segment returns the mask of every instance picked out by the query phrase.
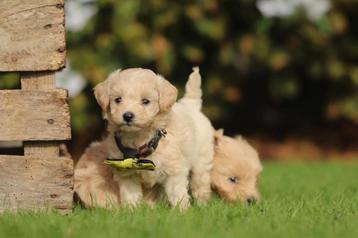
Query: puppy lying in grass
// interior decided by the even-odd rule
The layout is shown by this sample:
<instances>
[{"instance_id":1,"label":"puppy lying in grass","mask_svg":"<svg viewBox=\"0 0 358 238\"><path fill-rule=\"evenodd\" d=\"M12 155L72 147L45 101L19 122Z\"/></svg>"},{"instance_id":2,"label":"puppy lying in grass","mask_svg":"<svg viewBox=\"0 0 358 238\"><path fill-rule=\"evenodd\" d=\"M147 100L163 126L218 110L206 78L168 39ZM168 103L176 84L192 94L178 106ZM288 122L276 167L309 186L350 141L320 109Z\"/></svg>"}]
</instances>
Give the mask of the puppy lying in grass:
<instances>
[{"instance_id":1,"label":"puppy lying in grass","mask_svg":"<svg viewBox=\"0 0 358 238\"><path fill-rule=\"evenodd\" d=\"M260 200L259 185L259 177L262 170L262 166L257 153L245 140L240 137L233 138L223 135L223 131L222 129L215 132L215 145L214 164L212 172L211 171L212 185L213 189L223 198L228 201L240 201L252 204Z\"/></svg>"},{"instance_id":2,"label":"puppy lying in grass","mask_svg":"<svg viewBox=\"0 0 358 238\"><path fill-rule=\"evenodd\" d=\"M201 79L198 72L189 78L184 99L176 104L177 92L176 88L163 78L149 70L140 68L133 68L122 71L118 70L112 73L106 80L95 87L95 96L103 111L104 118L108 120L108 135L102 143L92 145L80 159L75 171L75 190L84 203L102 205L119 202L124 205L135 205L145 199L145 191L149 191L159 184L163 187L170 204L185 209L190 205L188 190L190 173L190 187L193 197L200 203L204 203L209 199L211 191L210 173L212 166L214 149L213 140L213 129L209 121L200 111L201 104L190 98L201 97ZM155 171L110 169L102 164L107 157L114 159L124 159L139 156L151 161L156 165ZM106 156L93 156L97 149L101 150ZM166 131L165 138L158 137L158 131L162 133ZM190 110L188 105L192 105ZM102 178L93 178L97 176Z\"/></svg>"}]
</instances>

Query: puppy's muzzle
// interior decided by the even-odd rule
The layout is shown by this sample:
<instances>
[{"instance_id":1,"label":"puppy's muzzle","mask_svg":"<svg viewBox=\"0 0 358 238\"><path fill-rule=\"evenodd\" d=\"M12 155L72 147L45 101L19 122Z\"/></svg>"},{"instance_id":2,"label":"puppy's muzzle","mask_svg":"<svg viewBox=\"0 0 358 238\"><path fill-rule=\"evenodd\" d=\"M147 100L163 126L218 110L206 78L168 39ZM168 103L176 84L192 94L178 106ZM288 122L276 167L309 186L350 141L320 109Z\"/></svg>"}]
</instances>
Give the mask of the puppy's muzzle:
<instances>
[{"instance_id":1,"label":"puppy's muzzle","mask_svg":"<svg viewBox=\"0 0 358 238\"><path fill-rule=\"evenodd\" d=\"M123 120L128 123L132 122L133 121L135 116L134 113L130 112L125 112L123 115Z\"/></svg>"},{"instance_id":2,"label":"puppy's muzzle","mask_svg":"<svg viewBox=\"0 0 358 238\"><path fill-rule=\"evenodd\" d=\"M254 205L257 201L256 197L252 196L249 196L247 199L247 203L250 205Z\"/></svg>"}]
</instances>

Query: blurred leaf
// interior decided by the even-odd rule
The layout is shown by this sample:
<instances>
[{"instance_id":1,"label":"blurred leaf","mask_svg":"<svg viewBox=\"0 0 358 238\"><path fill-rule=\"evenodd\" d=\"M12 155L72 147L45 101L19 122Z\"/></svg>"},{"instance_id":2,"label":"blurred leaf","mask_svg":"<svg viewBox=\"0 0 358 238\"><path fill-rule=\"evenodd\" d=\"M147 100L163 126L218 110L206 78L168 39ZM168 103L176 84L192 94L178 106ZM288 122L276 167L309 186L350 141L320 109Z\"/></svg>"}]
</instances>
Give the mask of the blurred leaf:
<instances>
[{"instance_id":1,"label":"blurred leaf","mask_svg":"<svg viewBox=\"0 0 358 238\"><path fill-rule=\"evenodd\" d=\"M356 65L354 68L353 66L351 70L350 71L350 76L352 81L357 88L358 86L358 68Z\"/></svg>"},{"instance_id":2,"label":"blurred leaf","mask_svg":"<svg viewBox=\"0 0 358 238\"><path fill-rule=\"evenodd\" d=\"M230 86L226 88L225 93L225 98L227 102L233 103L237 103L239 102L241 98L241 94L239 89L235 87L231 86Z\"/></svg>"},{"instance_id":3,"label":"blurred leaf","mask_svg":"<svg viewBox=\"0 0 358 238\"><path fill-rule=\"evenodd\" d=\"M336 59L330 59L328 62L327 67L328 75L334 79L337 79L344 76L345 72L346 71L344 66L341 62Z\"/></svg>"},{"instance_id":4,"label":"blurred leaf","mask_svg":"<svg viewBox=\"0 0 358 238\"><path fill-rule=\"evenodd\" d=\"M265 62L268 62L270 57L270 49L271 47L269 39L265 36L261 35L257 40L255 46L255 54L258 58L259 59Z\"/></svg>"},{"instance_id":5,"label":"blurred leaf","mask_svg":"<svg viewBox=\"0 0 358 238\"><path fill-rule=\"evenodd\" d=\"M335 11L330 14L329 19L331 25L336 34L341 34L345 33L348 29L348 21L345 16L342 13Z\"/></svg>"},{"instance_id":6,"label":"blurred leaf","mask_svg":"<svg viewBox=\"0 0 358 238\"><path fill-rule=\"evenodd\" d=\"M332 28L331 23L327 17L323 17L319 19L316 23L318 27L318 28L322 33L327 34L331 34L333 33L333 29Z\"/></svg>"},{"instance_id":7,"label":"blurred leaf","mask_svg":"<svg viewBox=\"0 0 358 238\"><path fill-rule=\"evenodd\" d=\"M195 21L200 19L203 18L203 14L202 7L198 6L200 5L195 5L194 4L187 6L185 10L187 15L191 18L191 20Z\"/></svg>"},{"instance_id":8,"label":"blurred leaf","mask_svg":"<svg viewBox=\"0 0 358 238\"><path fill-rule=\"evenodd\" d=\"M270 85L270 89L273 95L276 100L282 100L286 98L293 98L298 92L299 91L299 87L297 79L293 78L283 77L285 78L276 78L272 81Z\"/></svg>"},{"instance_id":9,"label":"blurred leaf","mask_svg":"<svg viewBox=\"0 0 358 238\"><path fill-rule=\"evenodd\" d=\"M266 34L268 33L270 29L273 24L273 20L270 18L266 18L264 17L262 18L257 21L256 32L259 34Z\"/></svg>"},{"instance_id":10,"label":"blurred leaf","mask_svg":"<svg viewBox=\"0 0 358 238\"><path fill-rule=\"evenodd\" d=\"M210 106L204 106L203 109L203 113L213 120L218 120L221 116L221 114L222 110L217 106L214 105Z\"/></svg>"},{"instance_id":11,"label":"blurred leaf","mask_svg":"<svg viewBox=\"0 0 358 238\"><path fill-rule=\"evenodd\" d=\"M250 55L252 52L254 47L255 41L255 39L253 35L248 35L250 34L242 36L239 40L239 43L240 53L246 55Z\"/></svg>"},{"instance_id":12,"label":"blurred leaf","mask_svg":"<svg viewBox=\"0 0 358 238\"><path fill-rule=\"evenodd\" d=\"M226 27L224 19L220 18L211 19L207 18L203 18L196 21L194 23L199 32L205 36L206 36L214 40L218 40L223 38L225 33L225 27Z\"/></svg>"},{"instance_id":13,"label":"blurred leaf","mask_svg":"<svg viewBox=\"0 0 358 238\"><path fill-rule=\"evenodd\" d=\"M187 45L183 47L183 54L188 61L192 62L197 64L197 63L201 62L204 58L204 52L202 52L200 48L193 45Z\"/></svg>"},{"instance_id":14,"label":"blurred leaf","mask_svg":"<svg viewBox=\"0 0 358 238\"><path fill-rule=\"evenodd\" d=\"M289 60L289 58L285 51L279 50L277 50L271 54L271 57L270 64L273 70L276 71L282 70L288 64Z\"/></svg>"},{"instance_id":15,"label":"blurred leaf","mask_svg":"<svg viewBox=\"0 0 358 238\"><path fill-rule=\"evenodd\" d=\"M179 12L177 8L170 8L172 9L167 9L166 11L159 13L155 16L154 15L154 20L153 20L155 28L158 29L163 29L168 27L171 25L176 23L178 19L179 15Z\"/></svg>"},{"instance_id":16,"label":"blurred leaf","mask_svg":"<svg viewBox=\"0 0 358 238\"><path fill-rule=\"evenodd\" d=\"M208 80L206 86L208 93L212 95L219 94L223 91L224 87L223 82L220 78L220 77L212 75Z\"/></svg>"},{"instance_id":17,"label":"blurred leaf","mask_svg":"<svg viewBox=\"0 0 358 238\"><path fill-rule=\"evenodd\" d=\"M221 64L222 63L223 65L227 65L233 62L235 58L236 54L235 49L232 43L230 42L228 43L224 43L221 47L219 54L219 59Z\"/></svg>"},{"instance_id":18,"label":"blurred leaf","mask_svg":"<svg viewBox=\"0 0 358 238\"><path fill-rule=\"evenodd\" d=\"M336 119L341 116L345 117L352 120L356 123L358 123L358 95L354 95L354 96L346 98L345 99L330 103L327 108L327 113L329 118L332 119Z\"/></svg>"},{"instance_id":19,"label":"blurred leaf","mask_svg":"<svg viewBox=\"0 0 358 238\"><path fill-rule=\"evenodd\" d=\"M70 101L70 106L72 118L72 125L77 131L81 131L86 129L87 128L91 125L91 121L87 119L86 113L87 115L86 110L88 106L88 102L85 95L84 94L80 94L74 98Z\"/></svg>"}]
</instances>

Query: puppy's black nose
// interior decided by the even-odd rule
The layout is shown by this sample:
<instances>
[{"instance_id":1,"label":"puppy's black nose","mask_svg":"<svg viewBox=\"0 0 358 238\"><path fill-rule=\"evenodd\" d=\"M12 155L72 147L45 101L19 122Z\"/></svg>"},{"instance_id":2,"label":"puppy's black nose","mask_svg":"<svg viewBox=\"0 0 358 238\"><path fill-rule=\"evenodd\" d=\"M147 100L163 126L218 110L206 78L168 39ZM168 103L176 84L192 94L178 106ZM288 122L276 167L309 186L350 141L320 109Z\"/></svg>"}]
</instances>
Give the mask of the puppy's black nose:
<instances>
[{"instance_id":1,"label":"puppy's black nose","mask_svg":"<svg viewBox=\"0 0 358 238\"><path fill-rule=\"evenodd\" d=\"M125 122L129 122L133 121L134 117L135 117L134 113L130 112L126 112L123 114L123 118Z\"/></svg>"},{"instance_id":2,"label":"puppy's black nose","mask_svg":"<svg viewBox=\"0 0 358 238\"><path fill-rule=\"evenodd\" d=\"M257 199L253 196L249 196L247 199L247 203L250 205L252 205L256 203Z\"/></svg>"}]
</instances>

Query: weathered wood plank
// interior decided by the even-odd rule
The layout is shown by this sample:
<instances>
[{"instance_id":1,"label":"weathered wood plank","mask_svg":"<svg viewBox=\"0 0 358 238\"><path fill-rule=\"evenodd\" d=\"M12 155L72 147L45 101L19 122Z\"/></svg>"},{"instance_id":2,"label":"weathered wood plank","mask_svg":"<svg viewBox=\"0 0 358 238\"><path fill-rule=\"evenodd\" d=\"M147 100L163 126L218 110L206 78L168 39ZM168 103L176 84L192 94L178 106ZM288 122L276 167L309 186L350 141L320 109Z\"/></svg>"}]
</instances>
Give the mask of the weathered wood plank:
<instances>
[{"instance_id":1,"label":"weathered wood plank","mask_svg":"<svg viewBox=\"0 0 358 238\"><path fill-rule=\"evenodd\" d=\"M60 153L60 147L59 149L60 144L59 142L45 141L27 141L25 142L24 143L24 155L30 157L34 157L34 158L39 156L44 157L58 157Z\"/></svg>"},{"instance_id":2,"label":"weathered wood plank","mask_svg":"<svg viewBox=\"0 0 358 238\"><path fill-rule=\"evenodd\" d=\"M1 0L0 5L0 71L30 71L57 70L65 66L66 49L65 44L64 13L64 0L15 0L7 1Z\"/></svg>"},{"instance_id":3,"label":"weathered wood plank","mask_svg":"<svg viewBox=\"0 0 358 238\"><path fill-rule=\"evenodd\" d=\"M39 72L31 72L21 73L21 89L24 90L39 90L44 91L49 90L56 89L55 72L47 71L41 71Z\"/></svg>"},{"instance_id":4,"label":"weathered wood plank","mask_svg":"<svg viewBox=\"0 0 358 238\"><path fill-rule=\"evenodd\" d=\"M33 159L25 156L0 156L0 212L7 211L15 211L24 209L37 210L46 210L49 208L58 208L60 212L65 213L71 212L73 201L73 160L66 157L51 158L51 157Z\"/></svg>"},{"instance_id":5,"label":"weathered wood plank","mask_svg":"<svg viewBox=\"0 0 358 238\"><path fill-rule=\"evenodd\" d=\"M22 90L39 90L43 91L50 90L54 90L56 87L55 77L55 73L51 71L41 71L39 72L27 72L21 73L21 86ZM49 141L45 142L43 141L37 142L39 141L24 141L24 152L25 156L29 156L34 157L38 156L51 157L55 157L59 156L59 142L55 142Z\"/></svg>"},{"instance_id":6,"label":"weathered wood plank","mask_svg":"<svg viewBox=\"0 0 358 238\"><path fill-rule=\"evenodd\" d=\"M38 91L16 90L0 90L0 140L7 141L17 140L20 141L33 141L66 140L71 138L70 120L69 107L67 103L67 90L58 89L51 91Z\"/></svg>"}]
</instances>

